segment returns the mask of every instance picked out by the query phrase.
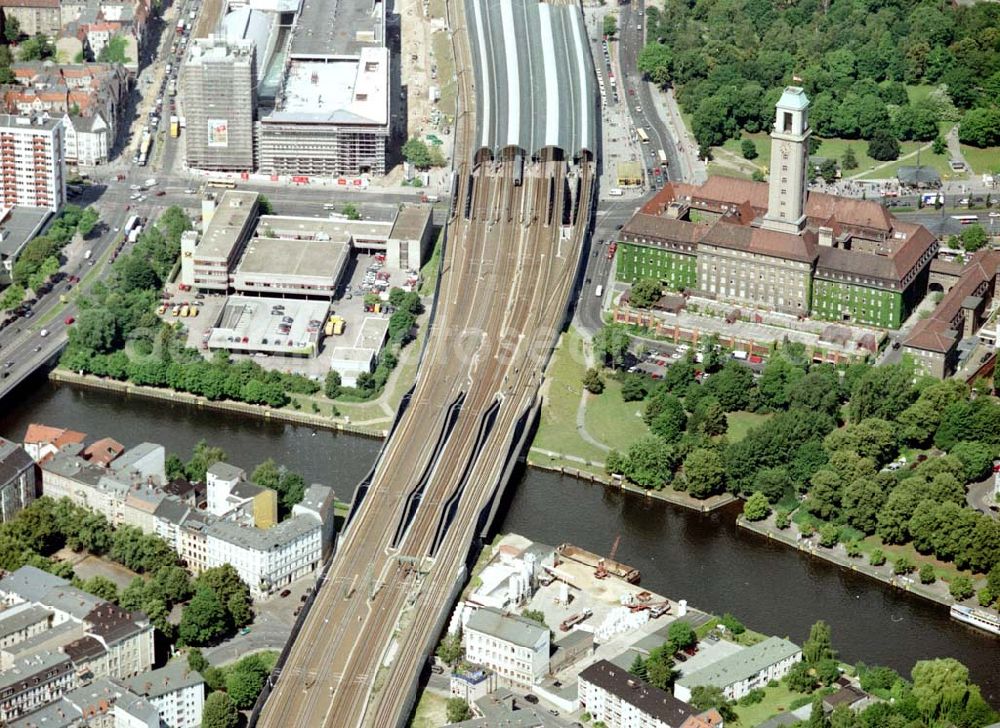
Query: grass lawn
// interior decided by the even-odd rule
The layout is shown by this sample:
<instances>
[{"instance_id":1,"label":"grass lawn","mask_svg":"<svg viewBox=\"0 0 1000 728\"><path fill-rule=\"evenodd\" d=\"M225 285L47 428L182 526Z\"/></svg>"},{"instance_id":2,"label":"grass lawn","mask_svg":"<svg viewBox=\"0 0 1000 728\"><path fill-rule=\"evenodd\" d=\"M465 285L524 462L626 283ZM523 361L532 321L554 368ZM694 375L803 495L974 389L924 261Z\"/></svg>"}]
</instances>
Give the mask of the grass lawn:
<instances>
[{"instance_id":1,"label":"grass lawn","mask_svg":"<svg viewBox=\"0 0 1000 728\"><path fill-rule=\"evenodd\" d=\"M574 328L562 335L545 374L547 394L544 399L539 427L531 446L560 453L573 455L589 460L602 462L606 455L604 451L586 442L579 436L576 426L576 414L583 388L581 381L585 371L582 340Z\"/></svg>"},{"instance_id":2,"label":"grass lawn","mask_svg":"<svg viewBox=\"0 0 1000 728\"><path fill-rule=\"evenodd\" d=\"M981 149L965 145L961 145L962 152L965 159L976 175L991 172L1000 172L1000 147L992 147Z\"/></svg>"},{"instance_id":3,"label":"grass lawn","mask_svg":"<svg viewBox=\"0 0 1000 728\"><path fill-rule=\"evenodd\" d=\"M776 714L789 712L790 706L793 701L802 697L802 693L792 691L782 682L776 687L765 688L765 696L762 701L753 705L744 706L737 704L735 708L739 725L748 727L758 725Z\"/></svg>"},{"instance_id":4,"label":"grass lawn","mask_svg":"<svg viewBox=\"0 0 1000 728\"><path fill-rule=\"evenodd\" d=\"M447 702L445 698L425 690L422 694L415 710L413 720L410 724L411 728L436 728L447 724Z\"/></svg>"},{"instance_id":5,"label":"grass lawn","mask_svg":"<svg viewBox=\"0 0 1000 728\"><path fill-rule=\"evenodd\" d=\"M759 414L741 411L728 413L727 418L728 426L727 437L730 442L737 442L745 438L748 431L752 428L770 419L771 414Z\"/></svg>"},{"instance_id":6,"label":"grass lawn","mask_svg":"<svg viewBox=\"0 0 1000 728\"><path fill-rule=\"evenodd\" d=\"M457 78L456 80L451 42L447 31L439 31L432 36L432 47L437 68L438 77L436 82L440 84L441 96L437 106L443 114L454 117L456 108Z\"/></svg>"},{"instance_id":7,"label":"grass lawn","mask_svg":"<svg viewBox=\"0 0 1000 728\"><path fill-rule=\"evenodd\" d=\"M642 418L642 413L645 406L645 402L623 402L621 395L621 383L607 376L605 380L605 389L602 395L589 397L586 413L586 427L589 434L610 447L623 451L627 450L631 443L649 434L649 430Z\"/></svg>"},{"instance_id":8,"label":"grass lawn","mask_svg":"<svg viewBox=\"0 0 1000 728\"><path fill-rule=\"evenodd\" d=\"M928 98L937 87L933 85L907 85L906 88L908 99L911 104L915 104Z\"/></svg>"},{"instance_id":9,"label":"grass lawn","mask_svg":"<svg viewBox=\"0 0 1000 728\"><path fill-rule=\"evenodd\" d=\"M443 227L435 244L431 256L425 263L421 270L421 283L419 292L421 296L429 296L433 294L436 286L438 271L440 264L444 231Z\"/></svg>"}]
</instances>

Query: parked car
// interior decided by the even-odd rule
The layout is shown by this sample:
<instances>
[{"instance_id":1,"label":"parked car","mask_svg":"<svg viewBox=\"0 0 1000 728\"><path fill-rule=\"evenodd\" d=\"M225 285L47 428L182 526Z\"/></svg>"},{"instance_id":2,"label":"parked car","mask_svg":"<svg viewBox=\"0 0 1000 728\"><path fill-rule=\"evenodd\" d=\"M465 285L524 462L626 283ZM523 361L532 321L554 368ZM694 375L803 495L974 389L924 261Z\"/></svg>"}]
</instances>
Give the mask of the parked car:
<instances>
[{"instance_id":1,"label":"parked car","mask_svg":"<svg viewBox=\"0 0 1000 728\"><path fill-rule=\"evenodd\" d=\"M280 597L283 598L287 597L291 594L291 590L289 589L285 589L281 592L280 593Z\"/></svg>"}]
</instances>

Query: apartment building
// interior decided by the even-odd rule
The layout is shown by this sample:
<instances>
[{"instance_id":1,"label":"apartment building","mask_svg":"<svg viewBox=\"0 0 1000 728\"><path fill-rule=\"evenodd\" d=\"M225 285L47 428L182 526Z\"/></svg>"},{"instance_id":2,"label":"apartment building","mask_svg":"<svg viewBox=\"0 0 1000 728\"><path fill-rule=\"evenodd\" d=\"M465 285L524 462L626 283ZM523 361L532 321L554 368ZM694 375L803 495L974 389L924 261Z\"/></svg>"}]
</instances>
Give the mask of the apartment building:
<instances>
[{"instance_id":1,"label":"apartment building","mask_svg":"<svg viewBox=\"0 0 1000 728\"><path fill-rule=\"evenodd\" d=\"M765 687L772 680L776 681L788 674L794 664L802 659L802 649L786 639L773 636L757 644L739 651L692 673L683 675L675 681L673 692L675 697L685 702L690 701L692 689L697 686L712 686L720 688L728 700L738 700L752 690Z\"/></svg>"},{"instance_id":2,"label":"apartment building","mask_svg":"<svg viewBox=\"0 0 1000 728\"><path fill-rule=\"evenodd\" d=\"M40 34L51 36L57 35L61 28L60 5L60 0L1 0L0 5L4 18L12 18L16 20L22 34L29 36Z\"/></svg>"},{"instance_id":3,"label":"apartment building","mask_svg":"<svg viewBox=\"0 0 1000 728\"><path fill-rule=\"evenodd\" d=\"M466 658L469 662L489 668L495 672L500 682L526 688L541 681L549 669L550 634L547 627L531 620L490 607L482 607L472 612L463 628L463 643Z\"/></svg>"},{"instance_id":4,"label":"apartment building","mask_svg":"<svg viewBox=\"0 0 1000 728\"><path fill-rule=\"evenodd\" d=\"M721 717L715 710L699 713L669 693L653 686L623 669L606 660L600 660L582 671L578 677L578 696L581 708L590 714L595 722L600 721L609 728L692 728L696 726L712 726L719 728L723 725Z\"/></svg>"},{"instance_id":5,"label":"apartment building","mask_svg":"<svg viewBox=\"0 0 1000 728\"><path fill-rule=\"evenodd\" d=\"M45 705L59 698L65 693L79 685L73 664L68 656L59 652L50 651L24 658L16 662L11 668L0 673L0 723L12 721Z\"/></svg>"},{"instance_id":6,"label":"apartment building","mask_svg":"<svg viewBox=\"0 0 1000 728\"><path fill-rule=\"evenodd\" d=\"M25 450L17 444L0 437L0 522L6 522L12 519L15 515L33 502L39 490L39 485L36 473L37 469L34 462Z\"/></svg>"},{"instance_id":7,"label":"apartment building","mask_svg":"<svg viewBox=\"0 0 1000 728\"><path fill-rule=\"evenodd\" d=\"M184 658L172 660L162 668L150 671L119 682L128 692L142 698L155 708L162 726L166 728L197 728L201 723L205 695L204 680L199 673L188 668Z\"/></svg>"},{"instance_id":8,"label":"apartment building","mask_svg":"<svg viewBox=\"0 0 1000 728\"><path fill-rule=\"evenodd\" d=\"M54 454L64 447L71 445L83 443L86 438L86 434L70 430L32 423L27 428L23 444L26 451L36 463L40 463L46 458Z\"/></svg>"},{"instance_id":9,"label":"apartment building","mask_svg":"<svg viewBox=\"0 0 1000 728\"><path fill-rule=\"evenodd\" d=\"M186 159L188 166L199 169L233 171L253 171L256 167L254 125L256 120L258 75L255 45L249 40L229 40L219 35L191 40L181 77L186 119Z\"/></svg>"},{"instance_id":10,"label":"apartment building","mask_svg":"<svg viewBox=\"0 0 1000 728\"><path fill-rule=\"evenodd\" d=\"M66 203L65 181L64 130L62 120L43 115L30 117L0 114L0 195L4 207L20 206L46 209L56 213Z\"/></svg>"}]
</instances>

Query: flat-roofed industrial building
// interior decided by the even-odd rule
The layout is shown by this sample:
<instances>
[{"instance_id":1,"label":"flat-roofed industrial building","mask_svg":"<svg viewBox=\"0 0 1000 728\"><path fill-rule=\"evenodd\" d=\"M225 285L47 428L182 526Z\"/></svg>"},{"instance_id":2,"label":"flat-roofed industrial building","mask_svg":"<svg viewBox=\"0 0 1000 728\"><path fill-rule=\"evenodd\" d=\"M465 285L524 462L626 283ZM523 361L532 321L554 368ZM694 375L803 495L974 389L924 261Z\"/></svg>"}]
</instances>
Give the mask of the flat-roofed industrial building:
<instances>
[{"instance_id":1,"label":"flat-roofed industrial building","mask_svg":"<svg viewBox=\"0 0 1000 728\"><path fill-rule=\"evenodd\" d=\"M334 239L289 239L265 237L254 237L250 242L233 277L233 288L240 293L255 295L284 295L329 299L333 298L350 258L350 238Z\"/></svg>"}]
</instances>

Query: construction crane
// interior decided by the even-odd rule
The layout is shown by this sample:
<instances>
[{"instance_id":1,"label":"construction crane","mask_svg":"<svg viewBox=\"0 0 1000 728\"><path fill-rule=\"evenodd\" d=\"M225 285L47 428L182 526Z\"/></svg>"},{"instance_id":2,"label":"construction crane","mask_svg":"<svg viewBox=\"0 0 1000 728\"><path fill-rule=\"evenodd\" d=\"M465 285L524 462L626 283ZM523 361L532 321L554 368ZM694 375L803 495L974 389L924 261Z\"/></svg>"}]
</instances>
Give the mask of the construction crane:
<instances>
[{"instance_id":1,"label":"construction crane","mask_svg":"<svg viewBox=\"0 0 1000 728\"><path fill-rule=\"evenodd\" d=\"M606 568L606 560L603 558L598 561L598 563L593 576L597 579L604 579L608 577L609 573ZM614 561L618 549L621 541L621 534L618 534L614 542L607 560Z\"/></svg>"}]
</instances>

